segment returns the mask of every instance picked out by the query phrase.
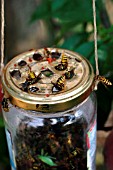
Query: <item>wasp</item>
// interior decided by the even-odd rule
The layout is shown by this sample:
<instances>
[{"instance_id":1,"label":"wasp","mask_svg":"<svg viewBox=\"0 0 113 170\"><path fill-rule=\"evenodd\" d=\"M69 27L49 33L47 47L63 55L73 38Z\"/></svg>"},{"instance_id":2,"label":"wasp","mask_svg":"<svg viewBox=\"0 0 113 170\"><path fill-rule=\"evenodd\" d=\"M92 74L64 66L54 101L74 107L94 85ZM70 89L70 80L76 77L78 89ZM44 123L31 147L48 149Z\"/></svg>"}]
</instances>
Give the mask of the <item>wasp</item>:
<instances>
[{"instance_id":1,"label":"wasp","mask_svg":"<svg viewBox=\"0 0 113 170\"><path fill-rule=\"evenodd\" d=\"M104 77L105 76L96 75L95 78L95 80L103 83L104 85L111 86L112 84L109 80Z\"/></svg>"},{"instance_id":2,"label":"wasp","mask_svg":"<svg viewBox=\"0 0 113 170\"><path fill-rule=\"evenodd\" d=\"M65 66L67 66L68 62L67 61L67 57L68 56L64 55L64 52L62 55L61 64Z\"/></svg>"},{"instance_id":3,"label":"wasp","mask_svg":"<svg viewBox=\"0 0 113 170\"><path fill-rule=\"evenodd\" d=\"M28 78L25 80L27 81L26 84L30 85L35 83L39 81L38 80L42 79L40 78L41 74L40 73L37 77L36 75L32 70L31 72L31 68L28 64L29 69Z\"/></svg>"},{"instance_id":4,"label":"wasp","mask_svg":"<svg viewBox=\"0 0 113 170\"><path fill-rule=\"evenodd\" d=\"M55 82L57 83L53 83L54 87L53 88L53 92L56 91L60 91L64 89L65 81L65 76L60 76L62 77L59 77L57 81Z\"/></svg>"},{"instance_id":5,"label":"wasp","mask_svg":"<svg viewBox=\"0 0 113 170\"><path fill-rule=\"evenodd\" d=\"M30 71L28 75L28 77L31 81L31 79L35 79L36 77L35 73L32 71Z\"/></svg>"},{"instance_id":6,"label":"wasp","mask_svg":"<svg viewBox=\"0 0 113 170\"><path fill-rule=\"evenodd\" d=\"M37 77L36 74L32 71L30 71L28 75L28 79L27 77L25 82L20 84L21 86L21 90L26 91L24 92L32 91L30 92L35 92L39 89L37 88L31 88L33 89L29 88L29 84L30 85L37 83L41 78L41 74L40 73Z\"/></svg>"},{"instance_id":7,"label":"wasp","mask_svg":"<svg viewBox=\"0 0 113 170\"><path fill-rule=\"evenodd\" d=\"M74 68L70 70L67 70L65 73L65 78L67 79L71 79L74 75Z\"/></svg>"},{"instance_id":8,"label":"wasp","mask_svg":"<svg viewBox=\"0 0 113 170\"><path fill-rule=\"evenodd\" d=\"M9 98L3 98L2 103L2 107L5 112L9 112L8 99Z\"/></svg>"},{"instance_id":9,"label":"wasp","mask_svg":"<svg viewBox=\"0 0 113 170\"><path fill-rule=\"evenodd\" d=\"M66 69L67 69L68 64L67 60L67 56L65 55L63 54L65 53L62 54L61 63L56 66L55 67L56 70L62 71Z\"/></svg>"},{"instance_id":10,"label":"wasp","mask_svg":"<svg viewBox=\"0 0 113 170\"><path fill-rule=\"evenodd\" d=\"M36 74L32 71L30 71L28 75L27 82L28 80L28 85L34 84L38 82L41 78L40 76L42 75L40 73L37 77Z\"/></svg>"}]
</instances>

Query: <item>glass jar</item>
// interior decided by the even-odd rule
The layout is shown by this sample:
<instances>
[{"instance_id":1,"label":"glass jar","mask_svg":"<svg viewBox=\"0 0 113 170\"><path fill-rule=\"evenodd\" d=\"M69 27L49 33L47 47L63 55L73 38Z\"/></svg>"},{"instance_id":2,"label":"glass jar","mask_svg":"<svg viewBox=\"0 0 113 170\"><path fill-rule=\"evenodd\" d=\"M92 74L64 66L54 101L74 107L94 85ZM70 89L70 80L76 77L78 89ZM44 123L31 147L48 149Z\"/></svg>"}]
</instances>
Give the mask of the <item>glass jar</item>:
<instances>
[{"instance_id":1,"label":"glass jar","mask_svg":"<svg viewBox=\"0 0 113 170\"><path fill-rule=\"evenodd\" d=\"M4 70L4 74L2 79L4 91L4 97L2 104L8 146L9 150L10 160L12 170L51 170L49 169L58 170L69 170L73 169L78 170L95 170L96 135L96 100L95 93L93 92L95 84L93 69L89 62L84 58L78 54L68 50L52 48L43 48L45 49L32 50L18 56L11 60L6 66Z\"/></svg>"}]
</instances>

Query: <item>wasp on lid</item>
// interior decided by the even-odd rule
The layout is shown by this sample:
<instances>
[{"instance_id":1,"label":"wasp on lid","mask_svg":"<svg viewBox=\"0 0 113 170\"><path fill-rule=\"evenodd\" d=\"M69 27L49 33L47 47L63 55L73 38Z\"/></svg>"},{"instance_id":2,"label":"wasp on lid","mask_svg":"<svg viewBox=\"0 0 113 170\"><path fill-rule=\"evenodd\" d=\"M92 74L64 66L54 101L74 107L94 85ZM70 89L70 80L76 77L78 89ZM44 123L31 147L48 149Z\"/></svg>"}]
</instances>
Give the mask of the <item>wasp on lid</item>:
<instances>
[{"instance_id":1,"label":"wasp on lid","mask_svg":"<svg viewBox=\"0 0 113 170\"><path fill-rule=\"evenodd\" d=\"M61 63L56 66L55 67L56 70L62 71L66 69L67 69L68 64L67 57L64 53L62 54Z\"/></svg>"},{"instance_id":2,"label":"wasp on lid","mask_svg":"<svg viewBox=\"0 0 113 170\"><path fill-rule=\"evenodd\" d=\"M64 75L60 77L59 77L57 81L55 82L57 83L53 83L54 86L52 90L54 91L52 92L56 91L60 91L64 89L65 85L65 76ZM54 90L54 88L55 88L55 89Z\"/></svg>"}]
</instances>

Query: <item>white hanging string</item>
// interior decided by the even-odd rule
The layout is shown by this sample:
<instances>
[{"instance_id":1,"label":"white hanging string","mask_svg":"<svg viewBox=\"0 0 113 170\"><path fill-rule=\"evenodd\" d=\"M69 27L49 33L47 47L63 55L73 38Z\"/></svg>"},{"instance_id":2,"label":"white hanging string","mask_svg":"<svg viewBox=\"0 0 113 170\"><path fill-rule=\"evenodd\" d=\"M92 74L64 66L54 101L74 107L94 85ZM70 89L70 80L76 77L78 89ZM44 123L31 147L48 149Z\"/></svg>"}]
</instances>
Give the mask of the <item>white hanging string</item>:
<instances>
[{"instance_id":1,"label":"white hanging string","mask_svg":"<svg viewBox=\"0 0 113 170\"><path fill-rule=\"evenodd\" d=\"M96 18L96 8L95 1L97 0L93 0L93 20L94 24L93 22L94 26L94 46L95 50L94 48L95 52L95 57L96 71L96 75L99 75L99 70L98 61L98 57L97 44L97 31Z\"/></svg>"},{"instance_id":2,"label":"white hanging string","mask_svg":"<svg viewBox=\"0 0 113 170\"><path fill-rule=\"evenodd\" d=\"M1 0L1 74L4 67L4 26L5 22L4 15L4 0Z\"/></svg>"},{"instance_id":3,"label":"white hanging string","mask_svg":"<svg viewBox=\"0 0 113 170\"><path fill-rule=\"evenodd\" d=\"M97 43L97 31L96 16L96 8L95 1L97 0L92 0L93 5L92 3L93 9L93 16L94 30L94 43L95 57L96 70L95 83L95 90L97 90L97 86L99 82L102 82L106 87L106 85L111 86L112 84L110 81L103 76L99 75L99 69L98 62L98 58Z\"/></svg>"}]
</instances>

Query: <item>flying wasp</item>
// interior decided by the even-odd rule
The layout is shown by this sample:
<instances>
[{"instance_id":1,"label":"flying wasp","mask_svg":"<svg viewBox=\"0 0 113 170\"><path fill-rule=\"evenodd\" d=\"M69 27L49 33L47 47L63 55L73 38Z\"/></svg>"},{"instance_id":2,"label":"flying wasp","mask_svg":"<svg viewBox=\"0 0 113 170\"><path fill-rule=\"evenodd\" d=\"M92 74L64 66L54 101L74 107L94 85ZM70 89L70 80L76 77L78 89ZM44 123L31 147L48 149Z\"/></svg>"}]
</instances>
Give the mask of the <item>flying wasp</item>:
<instances>
[{"instance_id":1,"label":"flying wasp","mask_svg":"<svg viewBox=\"0 0 113 170\"><path fill-rule=\"evenodd\" d=\"M96 75L95 78L95 80L103 83L104 85L111 86L112 84L109 80L104 77L105 76Z\"/></svg>"},{"instance_id":2,"label":"flying wasp","mask_svg":"<svg viewBox=\"0 0 113 170\"><path fill-rule=\"evenodd\" d=\"M9 98L3 98L2 103L2 107L5 112L9 112L8 99Z\"/></svg>"},{"instance_id":3,"label":"flying wasp","mask_svg":"<svg viewBox=\"0 0 113 170\"><path fill-rule=\"evenodd\" d=\"M57 81L55 81L57 82L52 84L54 85L52 90L53 92L58 91L60 91L64 89L65 83L65 76L60 76L62 77L59 77Z\"/></svg>"},{"instance_id":4,"label":"flying wasp","mask_svg":"<svg viewBox=\"0 0 113 170\"><path fill-rule=\"evenodd\" d=\"M62 54L61 63L56 66L55 67L56 70L62 71L66 69L68 65L67 57L64 53Z\"/></svg>"}]
</instances>

